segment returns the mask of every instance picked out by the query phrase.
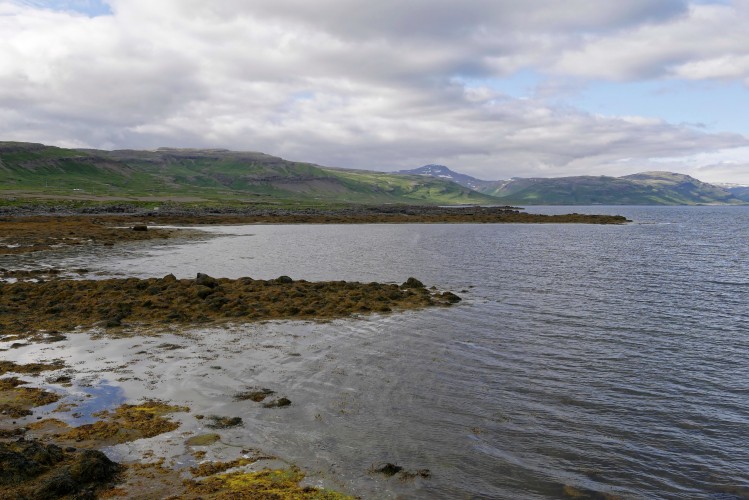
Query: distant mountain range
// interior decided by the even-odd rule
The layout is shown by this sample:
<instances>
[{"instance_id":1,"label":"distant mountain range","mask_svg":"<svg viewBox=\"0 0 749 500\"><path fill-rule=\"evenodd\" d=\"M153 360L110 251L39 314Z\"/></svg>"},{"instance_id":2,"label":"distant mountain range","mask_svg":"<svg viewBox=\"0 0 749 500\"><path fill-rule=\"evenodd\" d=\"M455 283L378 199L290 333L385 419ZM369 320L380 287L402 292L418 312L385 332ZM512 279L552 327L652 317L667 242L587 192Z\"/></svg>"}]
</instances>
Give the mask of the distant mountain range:
<instances>
[{"instance_id":1,"label":"distant mountain range","mask_svg":"<svg viewBox=\"0 0 749 500\"><path fill-rule=\"evenodd\" d=\"M258 152L239 152L222 149L198 149L118 150L66 149L32 143L0 142L0 194L6 197L87 198L118 200L163 200L306 205L361 203L512 205L669 204L740 204L749 202L749 187L710 185L685 175L666 172L648 172L621 177L587 176L552 178L516 178L498 181L485 181L455 172L442 165L429 165L416 169L390 173L325 167L308 163L290 161Z\"/></svg>"},{"instance_id":2,"label":"distant mountain range","mask_svg":"<svg viewBox=\"0 0 749 500\"><path fill-rule=\"evenodd\" d=\"M513 178L508 180L486 181L452 171L447 166L430 164L416 169L398 171L405 175L420 175L449 180L484 194L490 195L507 204L534 205L684 205L711 204L744 204L749 202L749 186L718 186L702 182L687 175L663 171L645 172L621 177L601 176L581 176L550 178Z\"/></svg>"}]
</instances>

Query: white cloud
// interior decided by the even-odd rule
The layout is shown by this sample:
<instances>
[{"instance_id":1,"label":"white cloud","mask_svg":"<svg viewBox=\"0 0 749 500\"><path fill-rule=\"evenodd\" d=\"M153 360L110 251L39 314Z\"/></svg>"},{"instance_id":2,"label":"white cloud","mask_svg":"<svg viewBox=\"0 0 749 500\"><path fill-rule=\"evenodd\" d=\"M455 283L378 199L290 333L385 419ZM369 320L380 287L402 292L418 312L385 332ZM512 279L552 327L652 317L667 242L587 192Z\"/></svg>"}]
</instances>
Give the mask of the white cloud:
<instances>
[{"instance_id":1,"label":"white cloud","mask_svg":"<svg viewBox=\"0 0 749 500\"><path fill-rule=\"evenodd\" d=\"M92 17L65 10L52 10L0 0L0 137L8 139L105 148L179 146L250 149L333 166L385 169L412 167L438 161L483 178L617 172L632 165L619 160L647 163L652 157L685 158L704 152L724 151L749 144L741 135L705 133L652 118L599 116L534 99L514 100L487 87L467 86L470 77L499 78L526 67L567 75L616 79L655 77L747 79L746 34L735 33L747 18L740 6L691 6L678 0L609 2L589 0L515 2L508 0L382 2L276 0L272 2L229 0L207 2L196 0L110 0L113 15ZM722 22L722 31L738 35L740 40L688 40L715 34Z\"/></svg>"},{"instance_id":2,"label":"white cloud","mask_svg":"<svg viewBox=\"0 0 749 500\"><path fill-rule=\"evenodd\" d=\"M749 76L749 11L740 1L735 4L720 4L692 5L686 13L658 23L649 23L591 37L576 47L567 47L553 66L553 71L565 75L620 80L630 80L671 77L691 79L713 79L740 78Z\"/></svg>"}]
</instances>

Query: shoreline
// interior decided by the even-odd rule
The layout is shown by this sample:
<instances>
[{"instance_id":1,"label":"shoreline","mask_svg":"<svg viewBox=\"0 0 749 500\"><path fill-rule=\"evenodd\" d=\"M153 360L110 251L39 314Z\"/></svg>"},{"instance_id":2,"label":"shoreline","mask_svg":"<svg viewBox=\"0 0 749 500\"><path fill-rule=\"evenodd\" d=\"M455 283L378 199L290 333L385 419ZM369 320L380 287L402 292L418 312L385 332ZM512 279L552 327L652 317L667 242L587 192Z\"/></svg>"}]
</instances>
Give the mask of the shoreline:
<instances>
[{"instance_id":1,"label":"shoreline","mask_svg":"<svg viewBox=\"0 0 749 500\"><path fill-rule=\"evenodd\" d=\"M431 207L407 206L351 207L331 210L309 209L286 210L282 209L252 209L238 210L231 208L170 209L145 211L119 205L106 207L92 213L68 210L54 213L40 212L33 208L29 211L0 212L0 255L45 251L81 245L97 245L110 246L124 242L181 238L192 239L210 237L197 230L200 226L266 224L436 224L471 223L500 224L574 224L623 225L631 221L622 216L576 214L552 215L530 214L511 207ZM178 226L169 228L159 226Z\"/></svg>"},{"instance_id":2,"label":"shoreline","mask_svg":"<svg viewBox=\"0 0 749 500\"><path fill-rule=\"evenodd\" d=\"M156 278L78 279L87 269L0 269L0 346L6 353L0 367L0 447L12 466L43 456L43 461L34 465L35 475L18 470L0 491L3 495L36 495L47 491L62 478L74 494L124 496L133 492L156 496L177 495L183 498L242 498L241 494L286 494L301 498L350 498L343 494L318 488L321 478L312 470L316 485L305 485L303 472L297 466L257 449L257 441L240 449L224 447L243 422L237 413L211 414L168 391L156 391L164 384L140 358L148 358L169 373L178 349L189 350L193 333L206 328L218 331L279 320L299 323L353 318L456 304L461 298L450 292L429 289L412 277L401 285L336 281L309 282L282 276L274 280L226 279L199 274L194 279ZM0 255L33 253L33 259L58 250L175 239L188 241L215 237L190 225L242 224L387 223L531 223L540 222L625 223L625 218L573 214L557 216L526 215L508 207L416 208L388 207L381 209L274 211L253 214L176 212L8 215L0 216ZM225 385L223 397L246 405L249 411L282 412L298 403L297 394L285 392L294 379L267 385L260 379L242 389ZM79 365L83 360L49 357L58 347L87 339L93 357L110 342L134 349L128 352L106 351L86 362L100 363L98 370ZM431 473L417 464L377 463L364 473L394 478L403 483L428 481ZM208 371L219 373L236 362L225 344L202 352L190 351ZM132 389L141 398L110 400L106 393L86 392L92 376L105 388L102 372ZM162 453L159 446L180 447L192 468ZM114 463L100 450L118 450L127 445L130 450L125 457L114 451ZM345 491L347 487L328 480L323 483ZM75 399L75 393L83 390L90 399ZM78 414L91 419L85 423L75 422ZM140 344L154 344L148 349L137 350ZM286 353L293 362L299 351ZM178 228L162 227L169 224L186 225ZM92 404L98 411L82 411ZM275 347L267 343L255 349Z\"/></svg>"},{"instance_id":3,"label":"shoreline","mask_svg":"<svg viewBox=\"0 0 749 500\"><path fill-rule=\"evenodd\" d=\"M619 224L628 222L623 216L577 214L547 215L529 213L520 207L506 206L464 206L388 205L356 205L324 208L316 207L266 207L218 205L218 206L167 204L149 207L126 204L84 206L51 205L0 206L0 221L21 218L68 217L88 217L99 216L109 221L132 222L142 218L165 224L173 223L188 224L239 224L262 223L272 224L319 223L341 224L350 223L447 223L454 222L495 223L568 223Z\"/></svg>"},{"instance_id":4,"label":"shoreline","mask_svg":"<svg viewBox=\"0 0 749 500\"><path fill-rule=\"evenodd\" d=\"M65 493L116 497L134 494L196 498L252 498L278 494L302 498L351 498L344 494L304 484L305 473L294 464L252 447L223 449L252 411L279 412L298 402L296 394L283 392L288 380L260 387L261 381L245 381L241 391L226 385L223 398L239 402L247 408L239 416L202 413L199 402L188 403L154 373L154 362L164 365L160 370L173 371L172 364L199 357L198 368L219 375L226 369L236 369L237 354L226 340L216 341L207 331L228 338L250 325L280 322L286 330L320 321L444 306L461 301L456 294L429 289L413 277L400 285L375 283L294 281L284 276L271 280L213 278L200 273L195 279L165 278L84 280L30 274L13 283L0 283L0 351L7 353L0 362L0 445L4 473L0 474L0 494L11 497ZM116 463L102 452L126 445L138 451ZM121 397L113 399L94 389L118 386L131 383ZM262 350L277 347L263 342L250 352L240 349L240 360L264 355ZM182 449L179 461L158 452L159 444ZM93 358L84 363L87 354L63 346L83 345ZM429 471L404 471L410 481L412 473L427 479ZM193 346L195 341L217 345L205 350ZM134 389L137 400L123 396ZM103 352L110 343L121 347ZM252 335L243 340L253 345ZM303 354L290 352L291 359ZM178 465L188 459L188 467Z\"/></svg>"}]
</instances>

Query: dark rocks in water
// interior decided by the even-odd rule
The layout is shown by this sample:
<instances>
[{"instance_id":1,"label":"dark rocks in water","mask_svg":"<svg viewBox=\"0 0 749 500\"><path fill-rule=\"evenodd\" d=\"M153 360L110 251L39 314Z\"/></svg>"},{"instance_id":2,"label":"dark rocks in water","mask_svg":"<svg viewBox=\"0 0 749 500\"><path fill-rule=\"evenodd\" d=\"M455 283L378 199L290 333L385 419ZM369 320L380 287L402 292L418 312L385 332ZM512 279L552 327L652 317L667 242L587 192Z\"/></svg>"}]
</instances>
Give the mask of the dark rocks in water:
<instances>
[{"instance_id":1,"label":"dark rocks in water","mask_svg":"<svg viewBox=\"0 0 749 500\"><path fill-rule=\"evenodd\" d=\"M279 283L283 283L288 284L293 283L293 279L291 277L283 275L279 277L275 280Z\"/></svg>"},{"instance_id":2,"label":"dark rocks in water","mask_svg":"<svg viewBox=\"0 0 749 500\"><path fill-rule=\"evenodd\" d=\"M0 443L0 495L4 498L58 498L70 495L76 498L95 498L94 490L111 482L122 468L105 456L102 452L94 450L78 450L69 447L64 450L55 444L44 444L36 440L20 439L14 442Z\"/></svg>"},{"instance_id":3,"label":"dark rocks in water","mask_svg":"<svg viewBox=\"0 0 749 500\"><path fill-rule=\"evenodd\" d=\"M278 408L285 407L291 405L291 401L287 398L283 397L276 400L270 402L263 405L264 408Z\"/></svg>"},{"instance_id":4,"label":"dark rocks in water","mask_svg":"<svg viewBox=\"0 0 749 500\"><path fill-rule=\"evenodd\" d=\"M425 288L424 284L420 281L417 279L413 277L409 277L401 286L402 288L413 289L421 289Z\"/></svg>"},{"instance_id":5,"label":"dark rocks in water","mask_svg":"<svg viewBox=\"0 0 749 500\"><path fill-rule=\"evenodd\" d=\"M274 394L274 391L264 388L263 389L248 391L240 393L234 396L234 399L239 401L246 400L250 400L256 402L261 402L268 396Z\"/></svg>"},{"instance_id":6,"label":"dark rocks in water","mask_svg":"<svg viewBox=\"0 0 749 500\"><path fill-rule=\"evenodd\" d=\"M393 476L404 469L402 467L392 463L386 463L378 467L372 468L373 472L374 472L383 474L387 476Z\"/></svg>"},{"instance_id":7,"label":"dark rocks in water","mask_svg":"<svg viewBox=\"0 0 749 500\"><path fill-rule=\"evenodd\" d=\"M420 477L424 479L428 479L431 478L431 471L428 469L419 469L415 471L404 470L400 472L399 478L404 481L409 480L415 479L416 477Z\"/></svg>"},{"instance_id":8,"label":"dark rocks in water","mask_svg":"<svg viewBox=\"0 0 749 500\"><path fill-rule=\"evenodd\" d=\"M407 470L400 466L392 463L386 463L382 464L379 464L370 468L370 472L379 473L389 477L391 477L397 474L402 481L415 479L417 476L426 479L431 478L431 471L428 469L419 469L415 471Z\"/></svg>"},{"instance_id":9,"label":"dark rocks in water","mask_svg":"<svg viewBox=\"0 0 749 500\"><path fill-rule=\"evenodd\" d=\"M48 383L65 384L71 384L72 382L72 377L68 375L59 375L61 376L53 377L47 380Z\"/></svg>"},{"instance_id":10,"label":"dark rocks in water","mask_svg":"<svg viewBox=\"0 0 749 500\"><path fill-rule=\"evenodd\" d=\"M443 292L440 296L441 299L451 304L453 304L461 301L463 299L457 295L451 292Z\"/></svg>"},{"instance_id":11,"label":"dark rocks in water","mask_svg":"<svg viewBox=\"0 0 749 500\"><path fill-rule=\"evenodd\" d=\"M197 286L198 285L210 288L216 288L219 284L218 280L203 273L197 273L197 276L194 282Z\"/></svg>"},{"instance_id":12,"label":"dark rocks in water","mask_svg":"<svg viewBox=\"0 0 749 500\"><path fill-rule=\"evenodd\" d=\"M132 228L133 231L147 231L148 229L149 228L145 225L134 225Z\"/></svg>"},{"instance_id":13,"label":"dark rocks in water","mask_svg":"<svg viewBox=\"0 0 749 500\"><path fill-rule=\"evenodd\" d=\"M243 425L243 420L239 417L223 417L214 415L209 417L213 423L207 425L207 427L214 429L223 429L235 427Z\"/></svg>"}]
</instances>

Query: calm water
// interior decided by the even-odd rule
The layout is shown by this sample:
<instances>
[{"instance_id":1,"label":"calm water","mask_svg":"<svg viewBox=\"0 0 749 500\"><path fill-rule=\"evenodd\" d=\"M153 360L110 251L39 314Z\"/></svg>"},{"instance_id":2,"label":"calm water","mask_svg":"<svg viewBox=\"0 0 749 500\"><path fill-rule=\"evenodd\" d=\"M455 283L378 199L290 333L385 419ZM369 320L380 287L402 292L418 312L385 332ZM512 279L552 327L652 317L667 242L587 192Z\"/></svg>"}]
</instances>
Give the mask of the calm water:
<instances>
[{"instance_id":1,"label":"calm water","mask_svg":"<svg viewBox=\"0 0 749 500\"><path fill-rule=\"evenodd\" d=\"M188 245L135 246L114 255L100 254L67 261L109 274L192 277L200 271L214 276L272 278L282 275L311 280L403 281L410 276L460 294L465 300L456 307L333 322L298 331L281 323L269 328L287 332L285 349L297 350L302 356L272 358L254 366L254 378L283 384L293 404L289 411L254 414L253 430L271 450L366 498L551 498L561 496L565 485L632 498L749 498L749 207L533 207L534 212L619 213L635 221L627 226L553 225L365 225L251 226L212 228L223 237ZM408 481L375 477L366 470L379 462L394 462L408 469L430 468L432 479Z\"/></svg>"}]
</instances>

